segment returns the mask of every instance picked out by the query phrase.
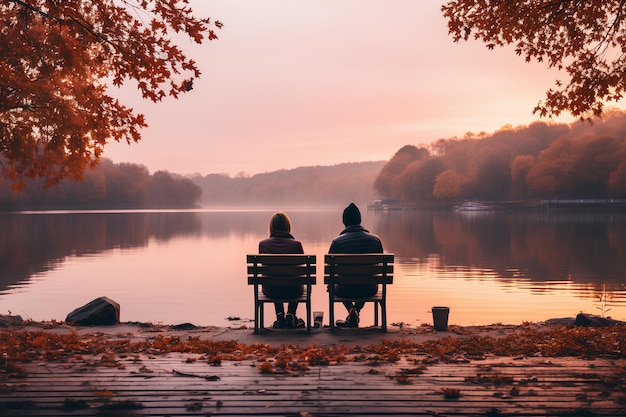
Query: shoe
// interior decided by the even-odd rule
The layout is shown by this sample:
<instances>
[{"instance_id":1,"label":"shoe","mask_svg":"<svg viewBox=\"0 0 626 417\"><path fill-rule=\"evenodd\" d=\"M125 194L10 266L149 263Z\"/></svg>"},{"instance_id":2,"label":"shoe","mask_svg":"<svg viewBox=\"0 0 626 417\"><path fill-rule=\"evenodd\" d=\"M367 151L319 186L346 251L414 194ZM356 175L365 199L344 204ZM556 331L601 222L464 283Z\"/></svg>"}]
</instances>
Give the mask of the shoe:
<instances>
[{"instance_id":1,"label":"shoe","mask_svg":"<svg viewBox=\"0 0 626 417\"><path fill-rule=\"evenodd\" d=\"M285 317L285 322L286 326L284 326L288 329L292 329L296 328L297 321L296 317L294 314L288 313Z\"/></svg>"},{"instance_id":2,"label":"shoe","mask_svg":"<svg viewBox=\"0 0 626 417\"><path fill-rule=\"evenodd\" d=\"M273 324L273 328L278 329L282 329L286 328L286 323L284 313L281 313L277 314L277 319Z\"/></svg>"},{"instance_id":3,"label":"shoe","mask_svg":"<svg viewBox=\"0 0 626 417\"><path fill-rule=\"evenodd\" d=\"M337 327L348 327L349 325L347 321L345 320L336 320L335 324L336 324Z\"/></svg>"},{"instance_id":4,"label":"shoe","mask_svg":"<svg viewBox=\"0 0 626 417\"><path fill-rule=\"evenodd\" d=\"M351 308L353 309L350 309L349 314L346 320L348 323L349 327L357 328L359 324L359 316L358 312L355 308Z\"/></svg>"}]
</instances>

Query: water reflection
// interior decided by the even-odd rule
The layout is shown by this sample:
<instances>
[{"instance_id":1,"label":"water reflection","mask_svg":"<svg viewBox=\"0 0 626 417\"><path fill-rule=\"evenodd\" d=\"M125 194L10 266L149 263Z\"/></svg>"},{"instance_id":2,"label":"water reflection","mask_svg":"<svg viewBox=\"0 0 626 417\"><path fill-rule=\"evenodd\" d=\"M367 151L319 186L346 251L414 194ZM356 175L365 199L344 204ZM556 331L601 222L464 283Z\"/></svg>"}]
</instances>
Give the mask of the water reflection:
<instances>
[{"instance_id":1,"label":"water reflection","mask_svg":"<svg viewBox=\"0 0 626 417\"><path fill-rule=\"evenodd\" d=\"M114 212L109 213L62 213L21 214L11 213L0 214L0 230L2 234L0 241L0 291L9 286L29 279L32 275L47 271L58 266L66 257L100 253L115 248L125 249L145 246L151 237L162 240L167 240L179 235L198 233L202 223L197 213L165 213L161 212L143 213Z\"/></svg>"},{"instance_id":2,"label":"water reflection","mask_svg":"<svg viewBox=\"0 0 626 417\"><path fill-rule=\"evenodd\" d=\"M611 212L599 213L579 212L498 212L476 213L404 211L370 212L363 210L364 226L380 236L387 251L395 253L398 265L394 290L398 300L404 299L408 306L428 291L442 291L445 285L454 291L483 291L482 282L495 282L501 290L517 294L517 301L524 304L520 293L552 296L566 292L580 298L595 299L607 292L611 306L626 306L626 214ZM233 259L218 272L232 281L244 273L243 254L256 250L256 242L266 235L271 211L174 211L168 212L32 213L27 214L11 213L0 214L0 291L6 294L16 287L28 289L35 276L41 277L53 270L62 270L68 259L90 256L101 262L113 262L104 255L116 251L157 251L148 247L152 240L165 246L173 242L181 242L160 249L159 255L198 251L199 255L190 256L184 267L192 275L194 270L200 271L191 283L206 279L204 252L210 251L219 258ZM305 244L305 251L323 255L332 240L342 229L341 210L333 211L290 211L295 236ZM248 290L243 283L233 293ZM325 303L321 288L318 303ZM484 302L479 296L474 296L476 304ZM160 262L175 262L175 259L159 259ZM190 245L204 245L190 250ZM99 263L100 270L108 267Z\"/></svg>"},{"instance_id":3,"label":"water reflection","mask_svg":"<svg viewBox=\"0 0 626 417\"><path fill-rule=\"evenodd\" d=\"M538 282L570 282L600 284L607 284L607 288L622 288L626 266L626 216L622 213L512 212L479 212L473 213L404 211L389 213L378 213L374 216L379 233L394 250L402 262L422 262L435 256L440 267L455 270L470 268L493 271L495 277L505 282L533 281Z\"/></svg>"}]
</instances>

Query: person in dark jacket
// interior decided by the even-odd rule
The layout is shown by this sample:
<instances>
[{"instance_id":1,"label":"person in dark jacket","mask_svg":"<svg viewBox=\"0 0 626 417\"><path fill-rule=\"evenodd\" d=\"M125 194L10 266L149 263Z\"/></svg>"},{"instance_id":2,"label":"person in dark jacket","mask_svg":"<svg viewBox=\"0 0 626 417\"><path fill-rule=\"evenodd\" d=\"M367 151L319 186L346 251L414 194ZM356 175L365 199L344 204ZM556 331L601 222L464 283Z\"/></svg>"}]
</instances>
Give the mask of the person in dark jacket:
<instances>
[{"instance_id":1,"label":"person in dark jacket","mask_svg":"<svg viewBox=\"0 0 626 417\"><path fill-rule=\"evenodd\" d=\"M270 237L259 242L259 254L304 254L301 242L297 241L291 233L291 223L289 218L284 212L278 212L272 216L269 226L270 233ZM283 303L278 302L274 303L277 319L274 324L274 328L287 328L304 327L304 321L297 318L296 313L298 303L289 303L286 316ZM294 298L303 295L303 285L297 285L289 286L285 285L263 285L262 290L265 295L271 298Z\"/></svg>"},{"instance_id":2,"label":"person in dark jacket","mask_svg":"<svg viewBox=\"0 0 626 417\"><path fill-rule=\"evenodd\" d=\"M328 253L334 254L383 253L383 248L382 243L378 236L371 233L361 226L361 213L357 206L352 202L343 212L343 222L345 229L333 240L329 249ZM370 297L376 294L378 290L378 285L336 285L335 290L336 295L340 297L354 297L363 298ZM352 302L343 303L349 314L345 322L339 320L337 325L347 325L351 327L358 327L360 312L364 305L363 302L356 303Z\"/></svg>"}]
</instances>

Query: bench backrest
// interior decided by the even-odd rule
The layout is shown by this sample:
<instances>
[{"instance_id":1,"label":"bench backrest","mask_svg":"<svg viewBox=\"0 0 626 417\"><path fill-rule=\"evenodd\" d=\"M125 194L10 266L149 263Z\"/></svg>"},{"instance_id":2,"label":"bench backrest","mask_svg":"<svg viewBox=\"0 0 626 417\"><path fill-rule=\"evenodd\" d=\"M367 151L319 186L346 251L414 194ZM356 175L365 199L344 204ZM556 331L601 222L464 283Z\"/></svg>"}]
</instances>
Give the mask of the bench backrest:
<instances>
[{"instance_id":1,"label":"bench backrest","mask_svg":"<svg viewBox=\"0 0 626 417\"><path fill-rule=\"evenodd\" d=\"M394 254L383 254L378 253L374 254L325 254L324 284L393 284L393 270Z\"/></svg>"},{"instance_id":2,"label":"bench backrest","mask_svg":"<svg viewBox=\"0 0 626 417\"><path fill-rule=\"evenodd\" d=\"M316 255L298 254L248 254L247 258L248 284L297 285L299 284L312 285L316 284Z\"/></svg>"}]
</instances>

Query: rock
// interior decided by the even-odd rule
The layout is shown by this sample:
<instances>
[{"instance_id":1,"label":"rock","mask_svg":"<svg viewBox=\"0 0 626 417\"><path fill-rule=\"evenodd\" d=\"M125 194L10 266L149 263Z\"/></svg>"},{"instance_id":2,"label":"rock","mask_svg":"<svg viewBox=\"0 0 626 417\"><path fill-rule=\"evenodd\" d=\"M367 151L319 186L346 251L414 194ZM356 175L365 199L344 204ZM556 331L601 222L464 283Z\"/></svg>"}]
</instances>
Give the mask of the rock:
<instances>
[{"instance_id":1,"label":"rock","mask_svg":"<svg viewBox=\"0 0 626 417\"><path fill-rule=\"evenodd\" d=\"M21 316L17 315L0 315L0 327L8 327L10 326L23 324L23 320Z\"/></svg>"},{"instance_id":2,"label":"rock","mask_svg":"<svg viewBox=\"0 0 626 417\"><path fill-rule=\"evenodd\" d=\"M575 318L571 317L567 317L565 318L555 318L546 320L545 323L549 325L558 325L569 326L574 325L575 321Z\"/></svg>"},{"instance_id":3,"label":"rock","mask_svg":"<svg viewBox=\"0 0 626 417\"><path fill-rule=\"evenodd\" d=\"M66 322L71 324L86 325L109 325L118 324L120 320L120 305L116 302L106 297L99 297L85 305L76 309L67 315Z\"/></svg>"},{"instance_id":4,"label":"rock","mask_svg":"<svg viewBox=\"0 0 626 417\"><path fill-rule=\"evenodd\" d=\"M582 313L579 313L576 317L574 325L578 326L589 327L602 327L619 324L623 324L623 322L609 318L600 316Z\"/></svg>"},{"instance_id":5,"label":"rock","mask_svg":"<svg viewBox=\"0 0 626 417\"><path fill-rule=\"evenodd\" d=\"M172 329L177 330L193 330L197 328L198 327L191 323L181 323L183 324L179 324L171 326Z\"/></svg>"}]
</instances>

